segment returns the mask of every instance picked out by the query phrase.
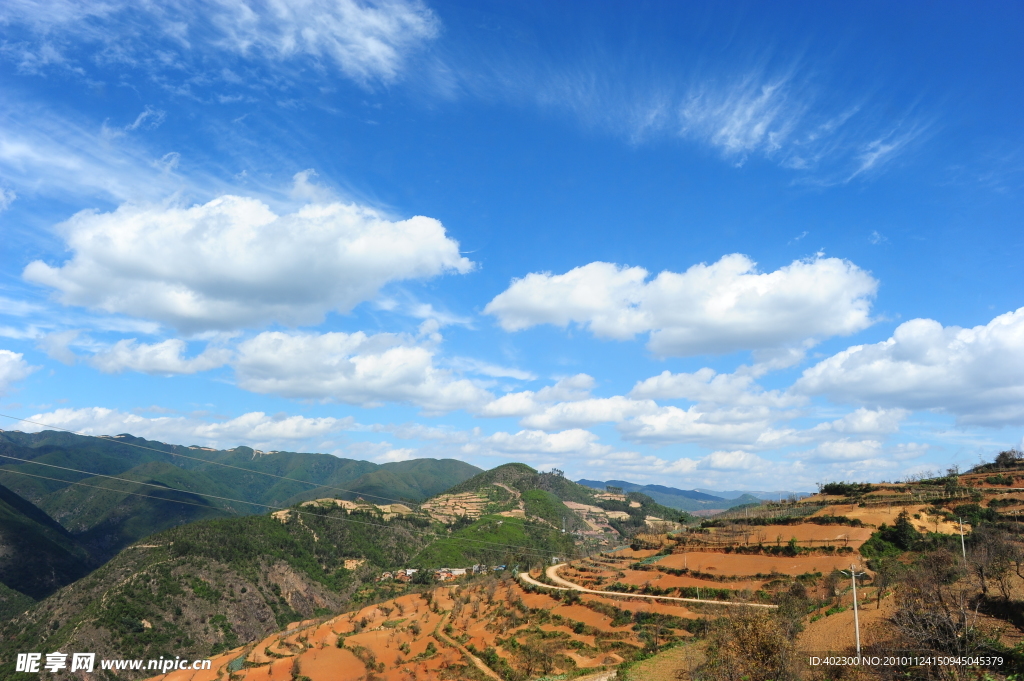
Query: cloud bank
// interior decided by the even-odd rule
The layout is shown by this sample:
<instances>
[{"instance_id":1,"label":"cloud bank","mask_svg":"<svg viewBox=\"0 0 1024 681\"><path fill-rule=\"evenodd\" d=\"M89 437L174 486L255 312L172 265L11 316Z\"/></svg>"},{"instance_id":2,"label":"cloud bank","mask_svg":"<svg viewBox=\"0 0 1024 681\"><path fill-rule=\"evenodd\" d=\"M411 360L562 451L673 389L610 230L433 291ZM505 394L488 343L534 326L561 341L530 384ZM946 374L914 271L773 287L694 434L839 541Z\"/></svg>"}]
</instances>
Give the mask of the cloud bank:
<instances>
[{"instance_id":1,"label":"cloud bank","mask_svg":"<svg viewBox=\"0 0 1024 681\"><path fill-rule=\"evenodd\" d=\"M228 195L188 208L124 205L111 213L82 212L57 227L74 256L58 267L34 260L23 270L25 280L56 289L60 302L157 321L187 333L261 326L274 322L290 325L319 323L328 311L346 312L377 295L381 287L391 282L432 277L448 272L466 273L474 267L436 219L420 216L394 222L365 207L339 203L309 205L292 214L278 215L257 199Z\"/></svg>"},{"instance_id":2,"label":"cloud bank","mask_svg":"<svg viewBox=\"0 0 1024 681\"><path fill-rule=\"evenodd\" d=\"M650 333L648 347L659 356L680 356L775 348L860 331L872 323L869 312L879 282L851 262L835 258L800 260L769 273L761 273L749 257L733 253L712 264L696 264L683 273L664 271L648 282L648 270L597 261L562 274L532 273L514 282L486 306L485 313L496 316L503 329L513 332L546 323L565 327L571 323L583 325L598 337L625 340L641 333Z\"/></svg>"},{"instance_id":3,"label":"cloud bank","mask_svg":"<svg viewBox=\"0 0 1024 681\"><path fill-rule=\"evenodd\" d=\"M997 317L987 324L971 328L945 327L931 319L915 319L901 324L889 339L879 343L853 346L805 370L793 389L809 395L824 395L837 402L873 405L913 410L934 410L955 415L958 423L994 426L1019 424L1024 417L1024 307Z\"/></svg>"}]
</instances>

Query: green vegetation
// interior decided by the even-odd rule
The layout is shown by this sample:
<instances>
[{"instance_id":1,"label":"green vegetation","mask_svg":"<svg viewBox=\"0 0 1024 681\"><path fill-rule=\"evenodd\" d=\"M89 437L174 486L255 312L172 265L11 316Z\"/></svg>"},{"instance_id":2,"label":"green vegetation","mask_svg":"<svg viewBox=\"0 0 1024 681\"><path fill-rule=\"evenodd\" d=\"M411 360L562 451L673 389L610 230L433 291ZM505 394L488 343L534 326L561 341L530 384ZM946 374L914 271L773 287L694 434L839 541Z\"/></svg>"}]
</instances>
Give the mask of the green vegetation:
<instances>
[{"instance_id":1,"label":"green vegetation","mask_svg":"<svg viewBox=\"0 0 1024 681\"><path fill-rule=\"evenodd\" d=\"M404 565L431 539L420 519L380 521L379 517L321 509L284 524L266 515L205 521L175 528L147 538L147 546L128 549L88 576L38 604L0 630L0 658L6 659L15 652L74 647L84 624L88 623L90 650L112 657L207 656L276 631L290 622L359 605L364 585L376 586L372 580L381 569ZM356 571L344 569L345 558L366 558L368 563ZM396 585L387 593L370 590L369 596L394 597Z\"/></svg>"},{"instance_id":2,"label":"green vegetation","mask_svg":"<svg viewBox=\"0 0 1024 681\"><path fill-rule=\"evenodd\" d=\"M731 525L766 526L771 525L795 525L807 523L827 526L840 525L855 527L863 527L863 522L859 519L851 519L845 516L826 515L809 517L799 516L789 516L777 518L760 516L745 518L717 519L704 520L700 524L700 528L708 528L725 527Z\"/></svg>"},{"instance_id":3,"label":"green vegetation","mask_svg":"<svg viewBox=\"0 0 1024 681\"><path fill-rule=\"evenodd\" d=\"M922 538L920 534L913 526L906 511L902 511L893 526L882 524L860 548L860 553L867 559L878 559L898 555L903 552L912 550L919 546Z\"/></svg>"},{"instance_id":4,"label":"green vegetation","mask_svg":"<svg viewBox=\"0 0 1024 681\"><path fill-rule=\"evenodd\" d=\"M260 453L246 446L220 452L167 444L126 435L105 439L44 430L40 433L0 432L0 453L26 462L0 459L0 483L39 507L72 533L100 563L139 539L175 526L214 518L266 513L267 506L286 507L303 500L326 497L357 498L386 503L396 500L421 501L475 475L480 469L460 461L424 459L380 465L322 454L282 452ZM126 479L121 481L36 465L48 464ZM44 475L58 480L43 480L18 473ZM323 485L317 489L301 480Z\"/></svg>"},{"instance_id":5,"label":"green vegetation","mask_svg":"<svg viewBox=\"0 0 1024 681\"><path fill-rule=\"evenodd\" d=\"M95 567L96 563L82 545L54 520L12 491L0 485L0 582L14 591L36 599L43 598L62 586L82 577Z\"/></svg>"},{"instance_id":6,"label":"green vegetation","mask_svg":"<svg viewBox=\"0 0 1024 681\"><path fill-rule=\"evenodd\" d=\"M30 609L35 604L35 600L11 588L0 582L0 622L3 622Z\"/></svg>"},{"instance_id":7,"label":"green vegetation","mask_svg":"<svg viewBox=\"0 0 1024 681\"><path fill-rule=\"evenodd\" d=\"M520 565L532 564L549 556L571 556L574 549L571 536L545 523L493 515L487 515L454 531L449 536L433 542L411 561L412 565L425 568L454 567L464 567L473 563ZM512 547L527 547L523 550Z\"/></svg>"},{"instance_id":8,"label":"green vegetation","mask_svg":"<svg viewBox=\"0 0 1024 681\"><path fill-rule=\"evenodd\" d=\"M876 489L873 485L866 483L829 482L819 485L819 490L820 494L857 497L871 492Z\"/></svg>"}]
</instances>

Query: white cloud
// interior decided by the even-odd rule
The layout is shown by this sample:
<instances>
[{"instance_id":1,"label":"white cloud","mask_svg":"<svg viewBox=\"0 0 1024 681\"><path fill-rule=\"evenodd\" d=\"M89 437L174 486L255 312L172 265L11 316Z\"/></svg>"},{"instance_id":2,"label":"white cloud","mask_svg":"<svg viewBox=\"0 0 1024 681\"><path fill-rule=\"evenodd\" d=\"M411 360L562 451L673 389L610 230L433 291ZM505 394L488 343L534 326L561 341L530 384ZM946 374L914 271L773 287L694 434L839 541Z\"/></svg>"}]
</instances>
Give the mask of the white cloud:
<instances>
[{"instance_id":1,"label":"white cloud","mask_svg":"<svg viewBox=\"0 0 1024 681\"><path fill-rule=\"evenodd\" d=\"M223 185L202 172L194 172L190 181L153 165L156 160L138 145L137 140L113 139L79 119L59 116L35 103L19 100L11 96L0 104L0 170L6 182L14 186L7 195L30 199L36 196L56 196L65 201L70 197L97 196L118 201L156 200L183 189L201 189L203 193Z\"/></svg>"},{"instance_id":2,"label":"white cloud","mask_svg":"<svg viewBox=\"0 0 1024 681\"><path fill-rule=\"evenodd\" d=\"M29 365L24 359L23 354L14 352L7 350L0 349L0 395L4 395L14 383L25 378L38 368Z\"/></svg>"},{"instance_id":3,"label":"white cloud","mask_svg":"<svg viewBox=\"0 0 1024 681\"><path fill-rule=\"evenodd\" d=\"M653 400L636 400L621 396L615 396L607 398L593 398L568 402L562 402L546 407L539 413L529 415L522 419L522 424L526 426L550 431L570 427L588 426L604 422L619 423L631 417L654 413L658 411L658 406Z\"/></svg>"},{"instance_id":4,"label":"white cloud","mask_svg":"<svg viewBox=\"0 0 1024 681\"><path fill-rule=\"evenodd\" d=\"M439 21L423 3L397 1L360 3L353 0L291 0L264 4L242 2L224 3L212 15L205 13L225 36L221 44L242 54L258 53L268 58L287 59L299 55L331 61L347 76L361 82L373 79L392 80L397 76L406 54L438 35Z\"/></svg>"},{"instance_id":5,"label":"white cloud","mask_svg":"<svg viewBox=\"0 0 1024 681\"><path fill-rule=\"evenodd\" d=\"M864 144L856 158L857 166L847 181L878 168L895 156L921 133L921 129L916 128L899 134L893 131L879 138Z\"/></svg>"},{"instance_id":6,"label":"white cloud","mask_svg":"<svg viewBox=\"0 0 1024 681\"><path fill-rule=\"evenodd\" d=\"M242 443L254 446L279 448L305 439L351 428L355 424L352 418L310 418L299 416L271 416L261 412L250 412L230 420L215 422L185 416L161 416L152 418L101 407L76 409L60 409L31 416L29 420L47 425L23 424L19 427L29 431L43 430L47 426L62 428L89 435L112 435L124 433L174 444L196 444L213 447L228 448Z\"/></svg>"},{"instance_id":7,"label":"white cloud","mask_svg":"<svg viewBox=\"0 0 1024 681\"><path fill-rule=\"evenodd\" d=\"M847 438L820 443L813 451L798 455L803 460L818 462L840 462L861 461L879 458L882 451L882 443L876 440L851 440Z\"/></svg>"},{"instance_id":8,"label":"white cloud","mask_svg":"<svg viewBox=\"0 0 1024 681\"><path fill-rule=\"evenodd\" d=\"M494 378L510 378L522 381L531 381L537 378L534 373L513 367L506 367L466 357L456 357L449 362L452 367L458 370L470 372Z\"/></svg>"},{"instance_id":9,"label":"white cloud","mask_svg":"<svg viewBox=\"0 0 1024 681\"><path fill-rule=\"evenodd\" d=\"M807 369L793 387L794 391L811 395L826 395L834 401L912 410L930 409L955 415L958 422L996 426L1020 423L1024 416L1024 307L997 317L986 325L972 328L946 327L931 319L917 319L902 323L888 340L874 344L853 346Z\"/></svg>"},{"instance_id":10,"label":"white cloud","mask_svg":"<svg viewBox=\"0 0 1024 681\"><path fill-rule=\"evenodd\" d=\"M809 340L854 333L871 325L870 308L878 283L870 274L845 260L819 257L798 261L769 273L758 272L755 263L745 256L733 253L712 264L696 264L683 273L664 271L648 282L646 269L598 262L579 267L561 275L535 272L515 281L485 307L485 312L496 316L504 330L515 331L542 324L565 326L573 322L587 327L595 336L624 340L649 331L649 348L660 356L678 356L709 353L722 354L745 349L767 349L804 344Z\"/></svg>"},{"instance_id":11,"label":"white cloud","mask_svg":"<svg viewBox=\"0 0 1024 681\"><path fill-rule=\"evenodd\" d=\"M536 413L550 404L561 401L574 401L587 399L594 384L594 378L583 373L561 379L552 386L548 386L538 391L524 391L507 394L483 406L479 411L479 415L492 417L525 416Z\"/></svg>"},{"instance_id":12,"label":"white cloud","mask_svg":"<svg viewBox=\"0 0 1024 681\"><path fill-rule=\"evenodd\" d=\"M845 434L868 435L881 435L894 433L898 431L901 422L907 417L909 412L902 409L884 409L872 410L861 407L834 421L817 425L811 430L823 432L831 432Z\"/></svg>"},{"instance_id":13,"label":"white cloud","mask_svg":"<svg viewBox=\"0 0 1024 681\"><path fill-rule=\"evenodd\" d=\"M666 370L659 375L638 382L628 395L635 398L662 399L684 399L702 403L725 404L739 406L768 406L776 408L785 408L799 405L806 401L802 396L792 395L776 390L766 391L755 382L755 373L742 366L738 371L730 374L720 374L709 368L703 368L695 372L674 374Z\"/></svg>"},{"instance_id":14,"label":"white cloud","mask_svg":"<svg viewBox=\"0 0 1024 681\"><path fill-rule=\"evenodd\" d=\"M270 393L290 397L318 399L370 406L391 402L412 403L434 414L462 408L474 409L491 401L494 397L470 381L434 366L434 350L403 335L383 333L369 336L363 333L290 334L279 332L265 332L240 344L235 365L240 387L257 393Z\"/></svg>"},{"instance_id":15,"label":"white cloud","mask_svg":"<svg viewBox=\"0 0 1024 681\"><path fill-rule=\"evenodd\" d=\"M720 471L741 471L750 472L767 467L771 463L755 454L743 451L716 451L701 459L697 467L703 469L708 469Z\"/></svg>"},{"instance_id":16,"label":"white cloud","mask_svg":"<svg viewBox=\"0 0 1024 681\"><path fill-rule=\"evenodd\" d=\"M408 56L436 36L441 26L431 11L422 2L397 0L358 2L354 0L279 0L271 2L227 0L210 3L187 0L155 4L121 2L75 3L59 0L13 0L0 11L0 22L30 27L36 37L14 45L22 70L37 71L53 64L69 66L73 58L60 49L73 40L78 52L95 45L100 61L116 60L125 66L166 66L171 63L192 80L207 80L231 73L224 65L238 59L270 66L305 58L306 65L337 70L357 82L392 81L399 75Z\"/></svg>"},{"instance_id":17,"label":"white cloud","mask_svg":"<svg viewBox=\"0 0 1024 681\"><path fill-rule=\"evenodd\" d=\"M752 74L730 87L709 88L692 91L679 107L680 131L683 136L696 138L722 150L727 156L740 156L755 152L773 156L789 139L806 114L806 103L793 95L790 85L785 78L774 81L765 81L757 74Z\"/></svg>"},{"instance_id":18,"label":"white cloud","mask_svg":"<svg viewBox=\"0 0 1024 681\"><path fill-rule=\"evenodd\" d=\"M601 456L611 451L613 447L598 444L598 436L586 430L580 429L571 429L560 432L549 433L538 430L522 430L516 433L498 432L465 445L460 449L463 453L473 455L487 455L510 454L527 457L535 455L544 455L557 454L567 456Z\"/></svg>"},{"instance_id":19,"label":"white cloud","mask_svg":"<svg viewBox=\"0 0 1024 681\"><path fill-rule=\"evenodd\" d=\"M138 343L136 339L123 339L110 348L96 353L89 360L90 364L105 373L117 373L128 370L152 374L191 374L223 366L230 360L232 352L225 348L208 347L202 354L192 358L185 358L181 356L187 349L187 343L178 339L171 339L152 344Z\"/></svg>"},{"instance_id":20,"label":"white cloud","mask_svg":"<svg viewBox=\"0 0 1024 681\"><path fill-rule=\"evenodd\" d=\"M110 213L81 212L57 228L74 254L66 263L55 267L36 260L24 269L26 280L57 289L60 302L159 321L187 332L228 329L278 322L291 325L317 323L331 310L346 312L375 295L388 282L432 277L447 272L468 272L474 265L459 254L458 246L437 220L421 216L394 222L365 207L340 203L309 205L292 214L278 216L259 200L228 195L188 208L124 205Z\"/></svg>"},{"instance_id":21,"label":"white cloud","mask_svg":"<svg viewBox=\"0 0 1024 681\"><path fill-rule=\"evenodd\" d=\"M649 413L643 414L622 423L618 427L624 438L634 442L658 445L673 443L695 443L707 446L753 446L766 441L772 446L777 446L779 432L771 427L774 415L768 409L705 409L695 405L685 410L672 406L661 407Z\"/></svg>"},{"instance_id":22,"label":"white cloud","mask_svg":"<svg viewBox=\"0 0 1024 681\"><path fill-rule=\"evenodd\" d=\"M376 460L383 463L406 461L414 458L418 451L418 450L406 448L400 448L396 449L390 449L377 457Z\"/></svg>"},{"instance_id":23,"label":"white cloud","mask_svg":"<svg viewBox=\"0 0 1024 681\"><path fill-rule=\"evenodd\" d=\"M42 311L43 307L26 301L16 300L2 296L0 296L0 315L9 316L27 316Z\"/></svg>"}]
</instances>

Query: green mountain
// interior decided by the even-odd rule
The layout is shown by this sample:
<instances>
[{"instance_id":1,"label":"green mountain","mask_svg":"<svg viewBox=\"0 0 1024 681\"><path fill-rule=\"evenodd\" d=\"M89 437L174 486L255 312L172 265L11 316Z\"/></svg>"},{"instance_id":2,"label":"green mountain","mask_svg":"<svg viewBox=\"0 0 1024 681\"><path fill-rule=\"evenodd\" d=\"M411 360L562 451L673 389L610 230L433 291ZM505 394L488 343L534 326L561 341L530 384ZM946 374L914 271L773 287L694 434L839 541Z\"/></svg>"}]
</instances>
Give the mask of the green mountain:
<instances>
[{"instance_id":1,"label":"green mountain","mask_svg":"<svg viewBox=\"0 0 1024 681\"><path fill-rule=\"evenodd\" d=\"M37 601L11 588L0 582L0 624L30 609Z\"/></svg>"},{"instance_id":2,"label":"green mountain","mask_svg":"<svg viewBox=\"0 0 1024 681\"><path fill-rule=\"evenodd\" d=\"M455 519L450 535L429 545L413 561L415 565L425 567L458 566L476 562L491 564L533 564L547 561L553 556L565 557L575 555L590 525L581 514L570 509L562 502L574 502L625 514L629 517L610 520L616 543L624 541L646 527L646 517L653 516L670 521L685 522L686 514L660 504L644 494L630 493L624 502L597 498L598 491L569 480L559 471L541 473L524 464L512 462L481 473L450 488L442 495L426 502L422 508L434 514L444 512L444 500L455 495L474 495L479 512Z\"/></svg>"},{"instance_id":3,"label":"green mountain","mask_svg":"<svg viewBox=\"0 0 1024 681\"><path fill-rule=\"evenodd\" d=\"M35 599L47 596L58 588L87 574L96 564L84 547L65 529L39 509L7 488L0 485L0 582L9 589L0 593L0 610L18 609L25 603L8 590Z\"/></svg>"},{"instance_id":4,"label":"green mountain","mask_svg":"<svg viewBox=\"0 0 1024 681\"><path fill-rule=\"evenodd\" d=\"M83 579L61 589L0 628L0 659L9 660L19 651L86 650L104 657L149 658L182 656L199 658L269 635L293 621L338 612L385 595L373 581L382 569L403 566L432 539L429 521L418 517L384 519L379 515L310 506L282 521L267 515L203 521L167 530L127 549ZM0 679L14 678L13 665L0 665ZM357 558L367 561L353 569L345 569L345 560Z\"/></svg>"},{"instance_id":5,"label":"green mountain","mask_svg":"<svg viewBox=\"0 0 1024 681\"><path fill-rule=\"evenodd\" d=\"M641 530L648 515L679 521L686 517L639 493L622 500L598 499L595 491L565 479L560 472L541 473L523 464L511 464L478 474L423 503L418 512L390 517L368 503L359 511L330 504L295 505L289 510L267 514L205 519L165 529L123 549L105 565L34 604L16 592L0 589L0 611L14 616L0 628L0 660L19 652L65 649L95 651L100 658L204 657L268 635L293 621L335 613L394 595L410 586L376 580L382 571L403 567L465 567L478 562L522 566L573 555L589 523L562 502L571 500L616 512L617 542ZM198 495L219 491L223 483L201 470L185 470L163 461L146 461L127 469L133 482L105 481L112 491L84 491L68 485L47 493L45 500L60 511L65 522L83 530L79 536L95 540L103 532L118 530L112 546L139 532L132 523L154 527L158 510L170 511L172 501L195 501L195 513L226 514L234 510ZM423 460L375 467L360 485L404 484L406 492L419 494L444 485L445 476L460 475L467 469L452 463ZM79 545L69 532L26 501L8 493L25 516L71 549ZM476 505L474 517L437 514L454 498ZM128 493L135 489L146 489L142 503ZM159 521L173 524L184 518L170 516ZM0 680L12 673L3 665ZM176 493L160 484L186 490Z\"/></svg>"},{"instance_id":6,"label":"green mountain","mask_svg":"<svg viewBox=\"0 0 1024 681\"><path fill-rule=\"evenodd\" d=\"M174 526L211 518L265 513L269 507L283 508L304 500L326 497L359 498L386 504L396 499L417 503L477 474L481 470L462 461L423 459L384 464L345 459L325 454L257 451L247 447L216 451L196 446L171 445L126 435L109 438L86 437L51 430L33 434L2 430L0 440L0 482L41 508L77 536L101 562L139 539ZM114 476L125 480L114 480L101 476Z\"/></svg>"},{"instance_id":7,"label":"green mountain","mask_svg":"<svg viewBox=\"0 0 1024 681\"><path fill-rule=\"evenodd\" d=\"M604 492L609 487L614 487L626 492L638 492L648 496L660 504L672 508L690 512L711 510L723 510L751 503L759 503L760 499L747 493L737 498L725 498L694 490L684 490L658 485L642 485L620 480L598 481L582 479L578 481L582 485Z\"/></svg>"}]
</instances>

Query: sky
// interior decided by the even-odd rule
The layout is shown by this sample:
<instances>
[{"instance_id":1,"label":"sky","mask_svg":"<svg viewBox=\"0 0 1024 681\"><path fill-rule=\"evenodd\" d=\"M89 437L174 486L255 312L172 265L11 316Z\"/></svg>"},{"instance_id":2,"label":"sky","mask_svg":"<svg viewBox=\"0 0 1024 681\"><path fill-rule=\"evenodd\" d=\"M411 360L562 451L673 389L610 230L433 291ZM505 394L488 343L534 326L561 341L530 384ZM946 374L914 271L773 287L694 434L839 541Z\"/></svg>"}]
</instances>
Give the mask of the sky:
<instances>
[{"instance_id":1,"label":"sky","mask_svg":"<svg viewBox=\"0 0 1024 681\"><path fill-rule=\"evenodd\" d=\"M86 434L126 433L177 444L321 452L382 463L422 457L457 458L487 469L514 460L580 477L709 489L806 490L829 480L899 480L986 461L1024 438L1024 125L1024 8L1018 3L586 3L309 0L122 1L8 0L0 12L0 413ZM45 427L2 417L1 429L31 431Z\"/></svg>"}]
</instances>

